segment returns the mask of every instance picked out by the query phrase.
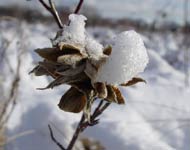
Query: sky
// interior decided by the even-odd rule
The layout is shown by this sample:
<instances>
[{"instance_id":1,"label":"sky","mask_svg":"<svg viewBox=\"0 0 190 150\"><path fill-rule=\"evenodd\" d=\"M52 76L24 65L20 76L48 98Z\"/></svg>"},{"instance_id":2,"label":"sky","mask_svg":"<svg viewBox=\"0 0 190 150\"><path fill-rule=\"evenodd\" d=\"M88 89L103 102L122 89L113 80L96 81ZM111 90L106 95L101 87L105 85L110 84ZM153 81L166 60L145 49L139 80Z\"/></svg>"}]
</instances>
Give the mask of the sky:
<instances>
[{"instance_id":1,"label":"sky","mask_svg":"<svg viewBox=\"0 0 190 150\"><path fill-rule=\"evenodd\" d=\"M106 18L125 18L142 19L148 22L152 22L156 17L158 20L159 12L166 12L168 15L166 19L170 21L173 21L178 23L183 24L183 15L184 1L186 0L84 0L84 4L94 6L101 15ZM29 7L39 7L38 3L37 5L37 0L30 0L30 3L25 0L0 0L0 5L7 5L16 4ZM73 7L77 4L78 0L53 0L55 1L57 5L63 5Z\"/></svg>"}]
</instances>

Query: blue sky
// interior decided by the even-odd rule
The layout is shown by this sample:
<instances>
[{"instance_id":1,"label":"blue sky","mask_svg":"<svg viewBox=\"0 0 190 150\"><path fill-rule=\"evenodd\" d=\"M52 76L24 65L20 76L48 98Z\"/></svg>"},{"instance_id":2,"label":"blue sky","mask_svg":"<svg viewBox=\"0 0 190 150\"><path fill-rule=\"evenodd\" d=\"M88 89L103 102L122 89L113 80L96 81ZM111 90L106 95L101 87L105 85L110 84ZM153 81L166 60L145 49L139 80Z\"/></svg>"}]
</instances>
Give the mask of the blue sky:
<instances>
[{"instance_id":1,"label":"blue sky","mask_svg":"<svg viewBox=\"0 0 190 150\"><path fill-rule=\"evenodd\" d=\"M183 4L184 0L84 0L85 4L91 5L95 7L100 12L102 16L110 18L129 18L127 17L134 18L138 18L146 20L147 22L151 22L155 17L159 17L157 15L159 11L163 11L168 13L168 17L167 20L170 20L175 21L179 23L183 23ZM38 6L37 0L31 0L31 2L27 2L26 0L0 0L0 5L9 5L15 3L21 5L23 5L29 7L34 7ZM62 5L75 6L78 1L79 0L53 0L55 1L57 5Z\"/></svg>"}]
</instances>

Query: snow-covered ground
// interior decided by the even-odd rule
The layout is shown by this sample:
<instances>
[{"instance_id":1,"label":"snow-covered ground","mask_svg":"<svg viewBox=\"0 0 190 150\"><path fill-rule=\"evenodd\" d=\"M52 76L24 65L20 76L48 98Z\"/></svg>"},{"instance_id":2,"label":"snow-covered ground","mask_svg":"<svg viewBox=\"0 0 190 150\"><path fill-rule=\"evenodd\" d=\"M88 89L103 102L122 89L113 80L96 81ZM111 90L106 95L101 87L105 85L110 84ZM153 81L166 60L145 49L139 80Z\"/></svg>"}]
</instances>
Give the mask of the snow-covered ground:
<instances>
[{"instance_id":1,"label":"snow-covered ground","mask_svg":"<svg viewBox=\"0 0 190 150\"><path fill-rule=\"evenodd\" d=\"M81 136L88 137L100 141L103 146L108 150L189 150L190 146L190 103L189 99L190 95L190 89L184 87L184 74L182 69L180 69L181 57L175 61L175 65L171 65L170 61L174 57L172 52L183 56L183 51L179 50L179 46L176 43L176 36L170 33L160 34L150 34L144 33L142 36L147 47L150 60L149 64L145 71L141 76L147 81L147 84L141 83L131 87L121 89L126 99L126 105L121 106L113 103L104 113L101 117L100 124L92 128L88 128ZM3 83L4 96L7 96L10 88L10 84L13 76L8 66L10 66L15 70L17 63L17 52L21 49L23 49L20 77L21 75L21 81L19 91L19 95L16 108L7 126L7 134L8 142L6 146L6 150L38 150L47 149L45 150L59 149L51 140L47 125L51 124L57 139L66 146L72 135L77 122L79 121L81 114L74 114L63 112L57 107L58 101L68 86L59 87L52 90L39 91L35 89L41 87L45 87L50 79L43 77L37 77L27 74L35 65L40 58L34 53L33 49L47 47L51 44L49 39L55 37L56 28L52 26L46 26L39 24L30 25L24 22L10 21L0 21L0 41L5 40L12 41L6 51L7 57L10 64L8 65L6 60L1 66L1 83ZM103 37L110 38L117 32L110 29L101 28L87 29L101 41ZM80 143L76 146L82 150ZM0 42L0 47L3 44ZM107 41L103 41L105 44Z\"/></svg>"},{"instance_id":2,"label":"snow-covered ground","mask_svg":"<svg viewBox=\"0 0 190 150\"><path fill-rule=\"evenodd\" d=\"M184 24L184 18L183 14L184 6L184 0L132 0L86 0L84 4L97 9L98 13L104 17L109 18L124 18L141 19L149 23L153 22L156 18L158 21L161 16L159 16L163 13L167 14L166 19L180 24ZM16 5L23 6L27 8L36 8L41 10L42 11L44 10L38 3L36 0L1 0L0 2L0 6L5 6ZM54 1L57 5L58 6L68 6L72 8L75 7L78 2L78 0L54 0Z\"/></svg>"}]
</instances>

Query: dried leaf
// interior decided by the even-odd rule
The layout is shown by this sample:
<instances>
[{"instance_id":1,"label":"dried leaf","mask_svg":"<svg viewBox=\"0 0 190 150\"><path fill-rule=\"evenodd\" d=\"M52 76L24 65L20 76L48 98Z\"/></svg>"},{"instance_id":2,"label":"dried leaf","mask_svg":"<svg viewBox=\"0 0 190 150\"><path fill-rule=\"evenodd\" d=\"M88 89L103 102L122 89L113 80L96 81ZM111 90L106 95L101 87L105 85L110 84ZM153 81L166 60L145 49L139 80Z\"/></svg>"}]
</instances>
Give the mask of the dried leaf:
<instances>
[{"instance_id":1,"label":"dried leaf","mask_svg":"<svg viewBox=\"0 0 190 150\"><path fill-rule=\"evenodd\" d=\"M29 72L29 74L33 73L37 76L48 75L48 74L47 70L46 70L40 66L38 66L40 65L36 66L33 70Z\"/></svg>"},{"instance_id":2,"label":"dried leaf","mask_svg":"<svg viewBox=\"0 0 190 150\"><path fill-rule=\"evenodd\" d=\"M99 82L98 82L94 84L95 89L98 95L97 94L98 98L105 99L106 98L108 93L107 90L105 83Z\"/></svg>"},{"instance_id":3,"label":"dried leaf","mask_svg":"<svg viewBox=\"0 0 190 150\"><path fill-rule=\"evenodd\" d=\"M71 87L62 97L58 105L60 109L68 112L79 113L81 111L82 111L86 104L87 100L86 101L86 96L81 92L76 89L77 88Z\"/></svg>"},{"instance_id":4,"label":"dried leaf","mask_svg":"<svg viewBox=\"0 0 190 150\"><path fill-rule=\"evenodd\" d=\"M41 57L50 61L56 61L58 56L63 55L61 51L56 48L44 48L42 49L36 49L35 52L39 54L38 55L42 56Z\"/></svg>"},{"instance_id":5,"label":"dried leaf","mask_svg":"<svg viewBox=\"0 0 190 150\"><path fill-rule=\"evenodd\" d=\"M77 82L81 82L85 80L86 78L86 76L83 72L74 76L61 76L57 78L48 85L47 87L43 88L38 88L39 90L43 90L51 88L55 88L53 87L63 84L67 84L71 85Z\"/></svg>"},{"instance_id":6,"label":"dried leaf","mask_svg":"<svg viewBox=\"0 0 190 150\"><path fill-rule=\"evenodd\" d=\"M59 50L60 49L53 47L55 48L50 48L36 49L35 52L37 53L43 58L47 59L47 60L56 62L58 57L63 55L74 54L79 54L78 50L73 49L69 49Z\"/></svg>"},{"instance_id":7,"label":"dried leaf","mask_svg":"<svg viewBox=\"0 0 190 150\"><path fill-rule=\"evenodd\" d=\"M129 86L139 83L137 82L142 82L146 83L146 81L144 79L135 77L133 78L131 78L133 79L129 81L126 83L120 85L123 86Z\"/></svg>"},{"instance_id":8,"label":"dried leaf","mask_svg":"<svg viewBox=\"0 0 190 150\"><path fill-rule=\"evenodd\" d=\"M59 45L59 49L64 51L65 50L69 50L74 51L78 53L82 52L80 50L80 44L79 46L75 45L77 46L69 44L64 42L60 42Z\"/></svg>"},{"instance_id":9,"label":"dried leaf","mask_svg":"<svg viewBox=\"0 0 190 150\"><path fill-rule=\"evenodd\" d=\"M110 54L111 56L112 48L113 47L109 46L107 47L103 50L103 52L104 54L109 56Z\"/></svg>"},{"instance_id":10,"label":"dried leaf","mask_svg":"<svg viewBox=\"0 0 190 150\"><path fill-rule=\"evenodd\" d=\"M112 86L113 89L117 98L117 103L120 104L124 104L125 102L125 101L124 97L123 97L121 92L120 92L119 88L118 88L114 86Z\"/></svg>"}]
</instances>

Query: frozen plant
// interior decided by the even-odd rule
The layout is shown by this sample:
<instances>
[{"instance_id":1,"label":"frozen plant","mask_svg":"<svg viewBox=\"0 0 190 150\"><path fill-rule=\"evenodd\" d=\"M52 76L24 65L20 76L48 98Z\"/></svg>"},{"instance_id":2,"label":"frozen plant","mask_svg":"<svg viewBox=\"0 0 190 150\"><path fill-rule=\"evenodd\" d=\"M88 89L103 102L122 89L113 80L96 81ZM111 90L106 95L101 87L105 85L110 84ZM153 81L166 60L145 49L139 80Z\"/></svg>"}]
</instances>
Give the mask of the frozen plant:
<instances>
[{"instance_id":1,"label":"frozen plant","mask_svg":"<svg viewBox=\"0 0 190 150\"><path fill-rule=\"evenodd\" d=\"M121 33L112 39L112 44L106 47L105 47L88 34L85 28L85 22L87 19L85 16L76 14L82 3L81 0L74 14L69 15L69 24L63 26L58 16L55 18L61 30L57 33L56 37L52 41L52 47L34 50L44 59L30 72L38 76L44 75L53 77L53 80L49 85L44 88L40 88L41 90L55 87L64 84L70 85L70 89L63 95L58 105L61 110L74 113L84 112L75 133L67 149L62 146L59 148L67 150L71 150L75 143L80 132L89 126L92 126L97 124L99 120L97 118L111 103L124 104L125 102L124 98L118 87L119 86L130 86L139 82L144 82L144 80L136 77L139 73L143 71L148 62L148 56L142 40L139 34L134 31L126 31ZM50 0L50 7L44 1L38 0L52 13L58 14L57 13L53 4ZM95 100L100 100L100 102L96 109L92 113L91 109L92 105ZM52 131L49 125L52 138L55 142Z\"/></svg>"}]
</instances>

